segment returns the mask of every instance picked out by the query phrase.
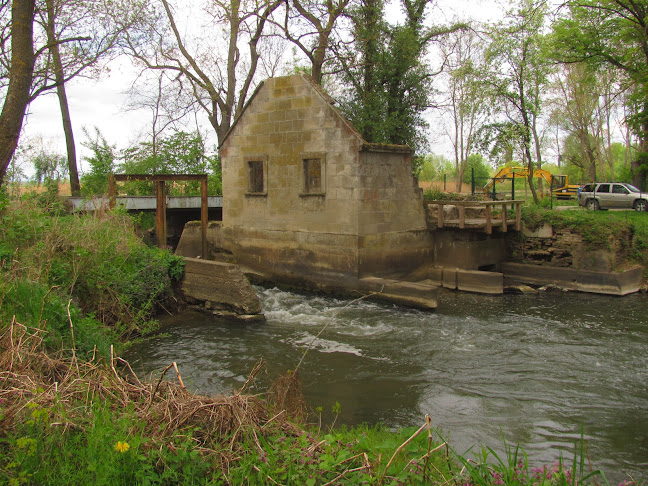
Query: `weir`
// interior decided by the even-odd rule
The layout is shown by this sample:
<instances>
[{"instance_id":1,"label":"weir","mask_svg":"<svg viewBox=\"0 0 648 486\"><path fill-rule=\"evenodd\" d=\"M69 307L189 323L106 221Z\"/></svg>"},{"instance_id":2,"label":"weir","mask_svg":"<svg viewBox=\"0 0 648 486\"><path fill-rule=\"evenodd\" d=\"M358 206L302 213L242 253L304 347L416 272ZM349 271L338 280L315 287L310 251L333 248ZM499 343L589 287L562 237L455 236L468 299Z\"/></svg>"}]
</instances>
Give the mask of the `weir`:
<instances>
[{"instance_id":1,"label":"weir","mask_svg":"<svg viewBox=\"0 0 648 486\"><path fill-rule=\"evenodd\" d=\"M254 282L267 282L317 291L363 295L426 309L436 309L439 287L490 294L502 294L509 279L502 268L507 258L507 236L521 230L521 201L444 201L426 202L412 172L412 151L408 146L368 143L334 106L331 99L305 75L270 78L261 84L237 118L220 146L224 200L222 221L210 223L206 229L207 247L206 258L219 260L225 254ZM200 254L197 237L204 231L194 223L187 223L176 251L180 255L193 257ZM619 291L624 293L639 286L630 278ZM597 291L611 290L613 285L599 285ZM579 284L578 290L593 289L593 285ZM599 273L601 268L581 268Z\"/></svg>"}]
</instances>

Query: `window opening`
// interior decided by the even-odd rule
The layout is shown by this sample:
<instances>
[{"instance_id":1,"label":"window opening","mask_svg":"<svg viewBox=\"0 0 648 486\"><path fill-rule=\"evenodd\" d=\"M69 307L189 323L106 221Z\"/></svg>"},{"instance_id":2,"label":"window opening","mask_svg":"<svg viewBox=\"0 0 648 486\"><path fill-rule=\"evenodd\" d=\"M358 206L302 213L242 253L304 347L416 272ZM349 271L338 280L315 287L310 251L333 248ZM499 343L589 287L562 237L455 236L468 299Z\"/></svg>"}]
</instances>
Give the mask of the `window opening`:
<instances>
[{"instance_id":1,"label":"window opening","mask_svg":"<svg viewBox=\"0 0 648 486\"><path fill-rule=\"evenodd\" d=\"M253 160L255 161L248 161L249 177L249 189L248 187L250 193L264 193L264 165L263 161Z\"/></svg>"},{"instance_id":2,"label":"window opening","mask_svg":"<svg viewBox=\"0 0 648 486\"><path fill-rule=\"evenodd\" d=\"M304 159L303 163L304 173L304 193L322 193L322 168L321 159L315 159Z\"/></svg>"}]
</instances>

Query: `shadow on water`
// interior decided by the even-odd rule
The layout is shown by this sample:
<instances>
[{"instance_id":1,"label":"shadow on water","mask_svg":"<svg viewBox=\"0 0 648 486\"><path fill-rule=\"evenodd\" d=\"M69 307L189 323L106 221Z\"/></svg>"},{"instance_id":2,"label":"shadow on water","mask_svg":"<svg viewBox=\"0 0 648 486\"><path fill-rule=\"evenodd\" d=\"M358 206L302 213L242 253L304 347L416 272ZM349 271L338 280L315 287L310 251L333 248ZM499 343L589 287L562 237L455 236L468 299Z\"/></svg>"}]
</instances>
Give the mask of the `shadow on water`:
<instances>
[{"instance_id":1,"label":"shadow on water","mask_svg":"<svg viewBox=\"0 0 648 486\"><path fill-rule=\"evenodd\" d=\"M390 427L421 425L427 412L435 424L449 434L452 445L461 453L478 444L501 449L503 435L508 443L520 443L535 463L552 463L562 451L569 459L582 424L591 463L603 469L610 480L645 477L648 464L648 299L644 294L620 298L561 292L520 295L486 296L452 292L442 293L438 310L430 313L362 301L354 303L328 296L307 295L257 287L268 323L247 325L190 312L164 320L164 334L129 349L127 357L135 369L149 374L176 360L186 383L199 393L228 393L242 385L255 362L262 357L267 363L267 372L260 378L254 391L262 393L270 381L297 365L307 345L312 345L300 371L305 393L312 408L321 406L330 421L332 406L339 401L342 411L337 423L383 423Z\"/></svg>"}]
</instances>

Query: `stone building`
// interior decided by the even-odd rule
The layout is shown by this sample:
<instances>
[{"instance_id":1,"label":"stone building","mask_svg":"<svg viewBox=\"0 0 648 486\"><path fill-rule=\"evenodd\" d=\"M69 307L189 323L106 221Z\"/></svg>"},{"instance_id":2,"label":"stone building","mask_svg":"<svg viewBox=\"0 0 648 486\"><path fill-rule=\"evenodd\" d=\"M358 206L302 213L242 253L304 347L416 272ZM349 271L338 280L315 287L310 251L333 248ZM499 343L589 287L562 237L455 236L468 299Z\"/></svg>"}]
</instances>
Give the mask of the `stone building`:
<instances>
[{"instance_id":1,"label":"stone building","mask_svg":"<svg viewBox=\"0 0 648 486\"><path fill-rule=\"evenodd\" d=\"M443 275L440 265L476 269L480 265L498 263L501 259L504 247L501 241L468 236L460 243L455 237L428 230L422 193L412 174L412 150L406 146L367 143L353 126L344 118L328 96L305 75L269 78L260 85L220 146L223 183L223 223L210 225L208 239L212 254L222 251L231 252L245 272L259 279L313 289L379 291L387 299L392 294L399 300L426 307L435 307L434 290L445 281L450 286L455 285L447 272ZM178 252L193 256L186 237Z\"/></svg>"}]
</instances>

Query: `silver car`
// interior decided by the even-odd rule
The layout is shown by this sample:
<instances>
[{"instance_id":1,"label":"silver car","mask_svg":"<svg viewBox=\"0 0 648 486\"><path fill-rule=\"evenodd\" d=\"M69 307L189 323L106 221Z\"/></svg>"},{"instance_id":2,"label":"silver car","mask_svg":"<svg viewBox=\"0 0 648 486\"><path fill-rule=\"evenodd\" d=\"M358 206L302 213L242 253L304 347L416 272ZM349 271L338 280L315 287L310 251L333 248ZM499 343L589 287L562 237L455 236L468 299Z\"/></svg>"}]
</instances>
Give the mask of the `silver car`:
<instances>
[{"instance_id":1,"label":"silver car","mask_svg":"<svg viewBox=\"0 0 648 486\"><path fill-rule=\"evenodd\" d=\"M592 183L584 186L580 191L578 197L578 204L585 207L590 210L623 208L628 209L634 209L637 211L648 211L648 193L643 193L637 188L631 184L625 183Z\"/></svg>"}]
</instances>

